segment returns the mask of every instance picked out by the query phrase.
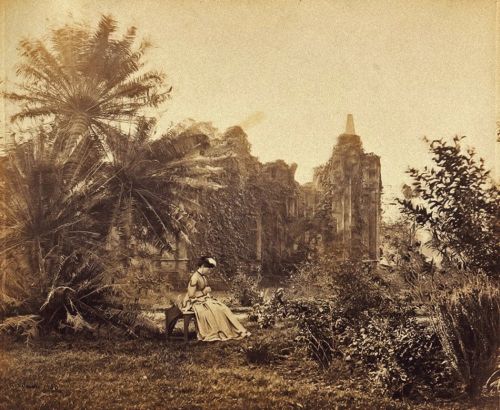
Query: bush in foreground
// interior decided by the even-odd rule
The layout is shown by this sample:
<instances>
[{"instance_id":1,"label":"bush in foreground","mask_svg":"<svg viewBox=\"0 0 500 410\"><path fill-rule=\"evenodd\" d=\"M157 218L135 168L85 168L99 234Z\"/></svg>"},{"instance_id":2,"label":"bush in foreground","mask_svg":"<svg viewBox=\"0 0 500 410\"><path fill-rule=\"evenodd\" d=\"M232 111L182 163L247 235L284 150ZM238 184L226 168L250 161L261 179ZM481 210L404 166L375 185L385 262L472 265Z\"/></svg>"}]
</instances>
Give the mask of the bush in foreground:
<instances>
[{"instance_id":1,"label":"bush in foreground","mask_svg":"<svg viewBox=\"0 0 500 410\"><path fill-rule=\"evenodd\" d=\"M483 276L463 274L458 277L458 283L455 288L443 287L436 281L432 283L429 295L429 305L434 328L452 365L464 384L466 393L472 398L478 396L486 382L496 368L500 343L500 291L497 285Z\"/></svg>"},{"instance_id":2,"label":"bush in foreground","mask_svg":"<svg viewBox=\"0 0 500 410\"><path fill-rule=\"evenodd\" d=\"M420 319L413 310L390 300L382 302L382 307L352 310L339 303L339 299L331 298L295 298L287 301L282 290L278 290L266 304L259 305L255 311L254 318L261 327L272 327L281 318L293 323L297 326L299 332L295 342L306 348L312 358L325 370L342 362L342 366L351 373L368 381L367 386L393 397L429 398L433 396L446 396L456 393L457 385L449 361L444 353L439 339L431 327ZM357 295L358 300L365 300L366 295Z\"/></svg>"}]
</instances>

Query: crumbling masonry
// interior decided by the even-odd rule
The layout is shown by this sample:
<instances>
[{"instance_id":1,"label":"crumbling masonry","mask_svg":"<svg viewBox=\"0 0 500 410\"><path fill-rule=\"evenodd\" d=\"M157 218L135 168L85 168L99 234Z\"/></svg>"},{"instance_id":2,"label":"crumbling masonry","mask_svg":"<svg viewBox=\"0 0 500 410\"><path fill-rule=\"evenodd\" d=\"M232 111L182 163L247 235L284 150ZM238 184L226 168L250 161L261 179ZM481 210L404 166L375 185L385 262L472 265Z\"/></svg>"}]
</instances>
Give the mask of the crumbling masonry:
<instances>
[{"instance_id":1,"label":"crumbling masonry","mask_svg":"<svg viewBox=\"0 0 500 410\"><path fill-rule=\"evenodd\" d=\"M229 152L233 155L219 165L226 170L224 179L220 182L228 188L199 198L207 212L198 226L199 238L193 238L192 247L178 242L174 254L163 256L160 268L182 279L186 275L191 263L200 252L211 254L219 258L221 268L231 275L237 271L250 272L260 269L264 275L279 274L290 269L297 262L314 252L332 253L343 259L349 258L375 262L379 260L379 233L381 217L381 177L380 156L364 152L361 139L355 132L353 118L349 114L345 132L339 135L328 162L315 170L313 182L301 185L295 181L296 164L289 165L281 160L263 164L251 155L247 135L240 127L232 127L222 134L211 135L211 147L205 154L214 156ZM193 124L194 130L198 132L199 125Z\"/></svg>"},{"instance_id":2,"label":"crumbling masonry","mask_svg":"<svg viewBox=\"0 0 500 410\"><path fill-rule=\"evenodd\" d=\"M325 165L316 168L313 182L303 187L304 207L306 214L316 223L312 224L314 232L308 232L311 241L324 252L334 252L341 258L352 258L357 260L378 261L380 254L379 236L381 217L381 195L382 191L380 157L371 153L365 153L362 146L361 138L355 133L353 117L350 113L347 118L346 131L339 135L331 157Z\"/></svg>"}]
</instances>

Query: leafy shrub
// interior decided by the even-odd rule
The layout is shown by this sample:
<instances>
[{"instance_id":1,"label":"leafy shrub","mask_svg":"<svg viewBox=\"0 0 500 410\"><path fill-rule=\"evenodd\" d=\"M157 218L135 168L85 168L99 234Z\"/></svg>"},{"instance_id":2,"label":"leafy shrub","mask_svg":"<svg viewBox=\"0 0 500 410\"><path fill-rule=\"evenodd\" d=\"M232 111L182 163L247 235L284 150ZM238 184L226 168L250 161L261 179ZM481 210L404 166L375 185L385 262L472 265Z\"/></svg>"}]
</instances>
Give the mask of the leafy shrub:
<instances>
[{"instance_id":1,"label":"leafy shrub","mask_svg":"<svg viewBox=\"0 0 500 410\"><path fill-rule=\"evenodd\" d=\"M380 280L373 275L370 267L360 262L351 260L339 261L328 255L323 255L316 261L308 261L300 265L292 278L292 288L297 296L304 297L323 298L335 301L336 305L341 311L342 316L355 318L364 311L375 308L382 308L389 297L379 283Z\"/></svg>"},{"instance_id":2,"label":"leafy shrub","mask_svg":"<svg viewBox=\"0 0 500 410\"><path fill-rule=\"evenodd\" d=\"M281 318L294 322L298 329L297 344L306 348L312 358L325 370L341 359L352 372L364 372L365 376L382 392L394 397L445 395L455 388L455 379L437 336L428 325L419 321L414 311L392 302L387 302L383 312L372 309L360 313L355 317L345 315L345 309L332 299L300 299L286 300L282 290L278 290L267 304L259 305L253 317L263 328L275 325L277 320Z\"/></svg>"},{"instance_id":3,"label":"leafy shrub","mask_svg":"<svg viewBox=\"0 0 500 410\"><path fill-rule=\"evenodd\" d=\"M422 244L418 238L416 225L412 219L408 217L402 216L398 220L391 222L385 222L381 224L381 229L383 260L380 264L391 273L395 273L396 277L403 280L402 287L413 286L421 274L430 274L436 267L433 260L429 261L427 257L422 252Z\"/></svg>"},{"instance_id":4,"label":"leafy shrub","mask_svg":"<svg viewBox=\"0 0 500 410\"><path fill-rule=\"evenodd\" d=\"M278 320L286 318L297 326L299 332L294 341L307 348L311 356L316 360L324 367L328 366L331 358L331 354L333 350L331 342L331 302L323 300L301 299L289 301L285 299L284 290L279 287L267 302L254 305L253 312L250 317L250 319L257 322L261 328L269 328L275 326Z\"/></svg>"},{"instance_id":5,"label":"leafy shrub","mask_svg":"<svg viewBox=\"0 0 500 410\"><path fill-rule=\"evenodd\" d=\"M323 300L311 301L297 301L291 305L292 316L298 325L300 331L298 341L302 341L307 347L312 357L324 368L329 366L333 356L334 350L334 336L332 330L332 309L331 302Z\"/></svg>"},{"instance_id":6,"label":"leafy shrub","mask_svg":"<svg viewBox=\"0 0 500 410\"><path fill-rule=\"evenodd\" d=\"M274 291L268 301L254 304L252 312L250 315L249 319L255 321L262 328L268 328L272 327L276 324L276 320L281 317L281 318L286 316L285 308L286 306L284 300L284 290L280 288Z\"/></svg>"},{"instance_id":7,"label":"leafy shrub","mask_svg":"<svg viewBox=\"0 0 500 410\"><path fill-rule=\"evenodd\" d=\"M399 201L402 206L403 213L414 219L419 226L429 229L432 234L431 244L443 257L445 262L470 269L483 271L493 277L498 277L499 272L500 256L498 245L498 217L500 210L500 199L499 190L486 167L483 159L476 160L474 149L462 150L461 141L464 137L455 137L452 145L442 140L428 141L434 167L426 167L422 170L413 168L408 171L413 180L413 196Z\"/></svg>"},{"instance_id":8,"label":"leafy shrub","mask_svg":"<svg viewBox=\"0 0 500 410\"><path fill-rule=\"evenodd\" d=\"M230 279L229 282L230 291L235 300L242 306L248 307L261 302L263 299L262 292L258 289L261 281L261 275L251 276L240 272Z\"/></svg>"},{"instance_id":9,"label":"leafy shrub","mask_svg":"<svg viewBox=\"0 0 500 410\"><path fill-rule=\"evenodd\" d=\"M248 363L257 364L269 364L273 359L273 355L271 351L271 347L269 343L259 341L255 343L244 348L246 359Z\"/></svg>"},{"instance_id":10,"label":"leafy shrub","mask_svg":"<svg viewBox=\"0 0 500 410\"><path fill-rule=\"evenodd\" d=\"M419 395L428 396L432 394L443 394L453 388L454 380L438 339L429 327L419 322L412 312L402 312L385 318L369 317L357 323L341 324L335 327L337 350L352 366L361 366L366 369L368 376L381 391L394 397L399 397Z\"/></svg>"}]
</instances>

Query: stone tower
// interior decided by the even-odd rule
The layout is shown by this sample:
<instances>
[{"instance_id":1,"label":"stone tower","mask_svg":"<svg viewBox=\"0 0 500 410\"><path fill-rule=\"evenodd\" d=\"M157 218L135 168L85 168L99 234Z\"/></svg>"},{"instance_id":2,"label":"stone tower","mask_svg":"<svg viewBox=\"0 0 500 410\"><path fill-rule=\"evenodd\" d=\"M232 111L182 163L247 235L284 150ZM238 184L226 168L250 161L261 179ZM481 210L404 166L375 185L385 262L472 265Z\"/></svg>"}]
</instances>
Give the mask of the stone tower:
<instances>
[{"instance_id":1,"label":"stone tower","mask_svg":"<svg viewBox=\"0 0 500 410\"><path fill-rule=\"evenodd\" d=\"M339 135L330 159L324 168L324 175L321 189L328 193L331 204L331 225L332 233L330 243L325 246L338 253L344 258L350 258L361 260L379 261L379 236L381 213L381 176L380 157L365 153L363 149L361 139L355 132L353 116L348 114L345 132Z\"/></svg>"}]
</instances>

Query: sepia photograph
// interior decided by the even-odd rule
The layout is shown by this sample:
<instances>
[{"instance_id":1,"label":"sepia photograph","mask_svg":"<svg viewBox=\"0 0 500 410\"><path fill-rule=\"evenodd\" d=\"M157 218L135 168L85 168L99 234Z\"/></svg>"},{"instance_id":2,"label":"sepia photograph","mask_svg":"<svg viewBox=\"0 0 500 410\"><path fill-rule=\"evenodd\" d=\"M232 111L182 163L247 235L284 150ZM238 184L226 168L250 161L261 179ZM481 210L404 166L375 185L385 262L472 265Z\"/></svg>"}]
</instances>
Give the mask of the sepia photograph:
<instances>
[{"instance_id":1,"label":"sepia photograph","mask_svg":"<svg viewBox=\"0 0 500 410\"><path fill-rule=\"evenodd\" d=\"M500 410L500 0L0 0L0 410L301 409Z\"/></svg>"}]
</instances>

